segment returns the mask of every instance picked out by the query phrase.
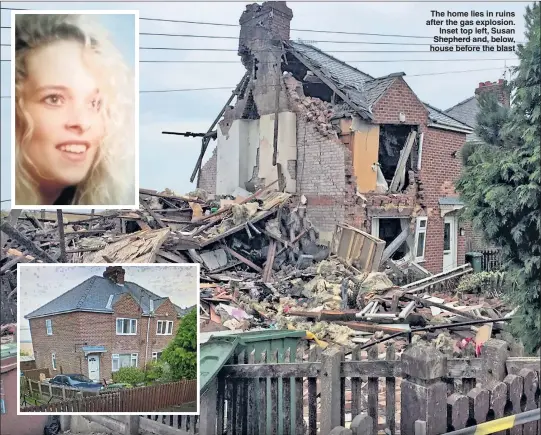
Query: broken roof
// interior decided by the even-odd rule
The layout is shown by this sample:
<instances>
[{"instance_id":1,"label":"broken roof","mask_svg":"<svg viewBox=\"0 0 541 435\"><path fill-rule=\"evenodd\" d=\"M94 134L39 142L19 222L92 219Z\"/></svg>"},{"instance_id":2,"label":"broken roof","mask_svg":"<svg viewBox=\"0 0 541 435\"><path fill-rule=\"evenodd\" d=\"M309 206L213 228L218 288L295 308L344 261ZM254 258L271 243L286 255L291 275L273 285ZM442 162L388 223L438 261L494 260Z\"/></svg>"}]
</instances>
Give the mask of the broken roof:
<instances>
[{"instance_id":1,"label":"broken roof","mask_svg":"<svg viewBox=\"0 0 541 435\"><path fill-rule=\"evenodd\" d=\"M149 315L151 310L150 306L152 300L153 310L155 310L169 298L159 296L135 283L126 281L123 285L118 285L109 279L98 276L94 276L89 278L80 284L27 315L24 317L28 319L72 312L80 312L113 313L113 306L125 292L130 294L141 308L144 315ZM183 316L187 310L174 305L178 315Z\"/></svg>"},{"instance_id":2,"label":"broken roof","mask_svg":"<svg viewBox=\"0 0 541 435\"><path fill-rule=\"evenodd\" d=\"M292 53L298 55L299 59L310 69L315 68L336 86L339 90L343 92L356 107L350 107L359 113L363 117L371 119L372 107L387 90L397 78L404 76L404 73L394 73L383 77L375 78L309 44L299 42L289 41L289 48ZM429 117L435 126L449 127L467 133L471 131L471 127L457 118L423 102L429 113ZM337 114L346 114L350 112L347 107L351 104L337 106Z\"/></svg>"}]
</instances>

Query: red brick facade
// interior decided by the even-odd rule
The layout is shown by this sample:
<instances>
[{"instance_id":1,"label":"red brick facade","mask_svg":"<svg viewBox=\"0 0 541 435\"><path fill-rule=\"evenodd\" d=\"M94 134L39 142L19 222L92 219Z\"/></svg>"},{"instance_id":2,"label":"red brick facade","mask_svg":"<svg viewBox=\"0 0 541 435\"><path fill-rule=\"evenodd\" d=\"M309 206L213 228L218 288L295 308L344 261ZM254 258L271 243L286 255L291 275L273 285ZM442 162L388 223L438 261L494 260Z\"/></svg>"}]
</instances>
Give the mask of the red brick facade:
<instances>
[{"instance_id":1,"label":"red brick facade","mask_svg":"<svg viewBox=\"0 0 541 435\"><path fill-rule=\"evenodd\" d=\"M78 373L88 376L88 363L82 348L84 346L104 346L107 352L91 355L100 357L100 379L110 380L112 376L112 354L138 354L138 367L143 369L147 362L152 361L152 352L161 352L173 338L180 323L173 303L168 299L159 306L152 317L142 316L141 310L135 300L128 294L124 294L113 306L114 314L102 313L80 312L61 314L29 320L37 368L49 368L52 377L61 373ZM137 335L116 335L116 318L129 318L137 320ZM173 330L172 335L157 335L157 323L161 320L173 321ZM52 335L47 335L46 326L46 319L52 319ZM56 354L56 370L52 369L52 353Z\"/></svg>"}]
</instances>

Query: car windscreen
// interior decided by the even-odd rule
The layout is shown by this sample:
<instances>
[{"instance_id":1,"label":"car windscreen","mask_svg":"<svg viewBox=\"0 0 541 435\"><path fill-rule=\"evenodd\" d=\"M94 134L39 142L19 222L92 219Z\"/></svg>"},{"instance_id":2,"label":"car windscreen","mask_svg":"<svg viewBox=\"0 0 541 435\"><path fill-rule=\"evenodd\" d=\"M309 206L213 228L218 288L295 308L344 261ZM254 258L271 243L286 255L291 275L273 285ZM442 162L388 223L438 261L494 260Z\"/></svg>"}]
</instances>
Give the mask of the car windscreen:
<instances>
[{"instance_id":1,"label":"car windscreen","mask_svg":"<svg viewBox=\"0 0 541 435\"><path fill-rule=\"evenodd\" d=\"M73 375L69 377L73 383L92 383L93 381L86 377L82 375Z\"/></svg>"}]
</instances>

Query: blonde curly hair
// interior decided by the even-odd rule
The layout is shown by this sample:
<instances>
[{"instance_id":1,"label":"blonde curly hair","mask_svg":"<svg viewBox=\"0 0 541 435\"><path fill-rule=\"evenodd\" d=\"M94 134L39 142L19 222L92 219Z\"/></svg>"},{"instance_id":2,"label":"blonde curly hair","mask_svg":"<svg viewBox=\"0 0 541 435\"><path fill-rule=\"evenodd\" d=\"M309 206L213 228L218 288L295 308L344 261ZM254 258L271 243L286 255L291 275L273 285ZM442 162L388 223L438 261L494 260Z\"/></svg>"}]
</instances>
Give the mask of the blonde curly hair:
<instances>
[{"instance_id":1,"label":"blonde curly hair","mask_svg":"<svg viewBox=\"0 0 541 435\"><path fill-rule=\"evenodd\" d=\"M93 19L92 15L60 14L24 14L15 16L15 136L15 196L17 205L40 205L39 185L27 168L36 166L25 152L25 145L33 139L33 122L25 107L23 88L27 77L27 57L36 49L57 41L76 41L95 54L103 81L103 88L99 91L103 96L101 113L105 126L105 135L97 151L96 157L83 181L78 184L71 205L129 205L133 203L135 195L134 153L135 149L134 122L134 74L124 61L123 57L110 40L107 32Z\"/></svg>"}]
</instances>

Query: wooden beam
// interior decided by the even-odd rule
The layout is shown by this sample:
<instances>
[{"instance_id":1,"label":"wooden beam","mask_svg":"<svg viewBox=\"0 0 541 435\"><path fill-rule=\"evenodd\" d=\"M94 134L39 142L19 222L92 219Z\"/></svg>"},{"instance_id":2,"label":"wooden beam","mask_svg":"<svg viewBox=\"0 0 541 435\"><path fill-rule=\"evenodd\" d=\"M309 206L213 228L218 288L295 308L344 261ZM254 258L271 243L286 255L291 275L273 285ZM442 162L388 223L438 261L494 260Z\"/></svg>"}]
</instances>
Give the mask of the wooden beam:
<instances>
[{"instance_id":1,"label":"wooden beam","mask_svg":"<svg viewBox=\"0 0 541 435\"><path fill-rule=\"evenodd\" d=\"M324 83L330 88L339 96L349 105L357 111L360 116L364 119L373 119L372 115L365 109L359 106L355 103L351 101L347 95L342 91L329 79L317 68L307 59L301 54L297 51L291 47L289 47L289 51L303 64L311 71Z\"/></svg>"},{"instance_id":2,"label":"wooden beam","mask_svg":"<svg viewBox=\"0 0 541 435\"><path fill-rule=\"evenodd\" d=\"M406 141L405 145L401 151L397 167L394 175L389 187L389 192L394 193L399 190L399 188L403 187L403 181L405 178L405 170L406 164L412 149L417 134L413 129L409 134Z\"/></svg>"},{"instance_id":3,"label":"wooden beam","mask_svg":"<svg viewBox=\"0 0 541 435\"><path fill-rule=\"evenodd\" d=\"M382 254L382 257L380 263L381 264L385 263L400 247L406 240L409 234L409 223L403 231L386 247Z\"/></svg>"},{"instance_id":4,"label":"wooden beam","mask_svg":"<svg viewBox=\"0 0 541 435\"><path fill-rule=\"evenodd\" d=\"M277 241L271 238L268 251L267 260L262 276L263 282L267 283L271 282L272 267L273 267L276 251Z\"/></svg>"},{"instance_id":5,"label":"wooden beam","mask_svg":"<svg viewBox=\"0 0 541 435\"><path fill-rule=\"evenodd\" d=\"M62 209L57 209L57 219L59 235L60 250L61 252L60 258L60 262L64 263L67 262L66 245L65 241L64 228L63 216Z\"/></svg>"},{"instance_id":6,"label":"wooden beam","mask_svg":"<svg viewBox=\"0 0 541 435\"><path fill-rule=\"evenodd\" d=\"M243 77L213 122L209 128L207 134L211 133L216 125L217 124L229 105L231 103L235 96L237 96L240 90L249 76L248 71ZM202 144L201 151L199 156L195 167L190 179L190 182L193 182L198 173L201 169L202 162L207 148L211 138L207 136L202 139Z\"/></svg>"},{"instance_id":7,"label":"wooden beam","mask_svg":"<svg viewBox=\"0 0 541 435\"><path fill-rule=\"evenodd\" d=\"M54 259L46 252L39 247L29 239L22 234L12 225L6 221L0 227L2 232L3 232L33 253L37 257L44 261L52 263L58 262Z\"/></svg>"},{"instance_id":8,"label":"wooden beam","mask_svg":"<svg viewBox=\"0 0 541 435\"><path fill-rule=\"evenodd\" d=\"M224 246L224 249L234 257L258 272L261 273L263 272L263 269L256 265L251 261L240 254L236 252L227 246Z\"/></svg>"},{"instance_id":9,"label":"wooden beam","mask_svg":"<svg viewBox=\"0 0 541 435\"><path fill-rule=\"evenodd\" d=\"M139 197L140 203L143 207L154 219L160 228L166 228L167 226L161 219L161 217L156 214L150 207L146 202L142 196L143 195L139 195Z\"/></svg>"}]
</instances>

